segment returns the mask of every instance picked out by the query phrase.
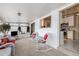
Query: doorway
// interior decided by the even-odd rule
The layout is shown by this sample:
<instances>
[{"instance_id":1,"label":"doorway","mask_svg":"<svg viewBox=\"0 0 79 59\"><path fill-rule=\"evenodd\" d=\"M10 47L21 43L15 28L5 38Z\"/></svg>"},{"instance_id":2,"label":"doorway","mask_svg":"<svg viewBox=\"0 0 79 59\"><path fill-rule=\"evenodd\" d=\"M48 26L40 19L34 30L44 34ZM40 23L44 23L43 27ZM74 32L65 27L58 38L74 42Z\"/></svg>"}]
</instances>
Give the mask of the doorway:
<instances>
[{"instance_id":1,"label":"doorway","mask_svg":"<svg viewBox=\"0 0 79 59\"><path fill-rule=\"evenodd\" d=\"M60 23L60 37L61 35L60 39L60 43L61 45L59 45L66 49L77 52L79 53L79 14L77 13L63 18L59 21L63 21L61 22ZM61 37L62 37L62 38L61 39ZM61 44L61 43L62 43L63 44Z\"/></svg>"},{"instance_id":2,"label":"doorway","mask_svg":"<svg viewBox=\"0 0 79 59\"><path fill-rule=\"evenodd\" d=\"M74 6L71 6L62 10L61 10L59 15L60 17L60 22L59 20L60 24L59 22L60 26L60 38L59 42L61 47L65 48L67 50L75 52L79 54L79 4L75 4Z\"/></svg>"},{"instance_id":3,"label":"doorway","mask_svg":"<svg viewBox=\"0 0 79 59\"><path fill-rule=\"evenodd\" d=\"M31 26L31 35L34 31L35 33L35 23L32 23Z\"/></svg>"}]
</instances>

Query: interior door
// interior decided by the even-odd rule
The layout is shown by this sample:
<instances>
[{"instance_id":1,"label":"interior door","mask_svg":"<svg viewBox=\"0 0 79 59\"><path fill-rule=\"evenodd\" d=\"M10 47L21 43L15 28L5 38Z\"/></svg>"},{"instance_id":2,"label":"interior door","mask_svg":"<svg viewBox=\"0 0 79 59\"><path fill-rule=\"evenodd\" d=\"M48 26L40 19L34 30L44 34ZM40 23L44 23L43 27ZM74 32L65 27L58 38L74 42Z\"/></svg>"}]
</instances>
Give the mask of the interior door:
<instances>
[{"instance_id":1,"label":"interior door","mask_svg":"<svg viewBox=\"0 0 79 59\"><path fill-rule=\"evenodd\" d=\"M35 23L32 23L31 26L31 35L34 31L35 33Z\"/></svg>"}]
</instances>

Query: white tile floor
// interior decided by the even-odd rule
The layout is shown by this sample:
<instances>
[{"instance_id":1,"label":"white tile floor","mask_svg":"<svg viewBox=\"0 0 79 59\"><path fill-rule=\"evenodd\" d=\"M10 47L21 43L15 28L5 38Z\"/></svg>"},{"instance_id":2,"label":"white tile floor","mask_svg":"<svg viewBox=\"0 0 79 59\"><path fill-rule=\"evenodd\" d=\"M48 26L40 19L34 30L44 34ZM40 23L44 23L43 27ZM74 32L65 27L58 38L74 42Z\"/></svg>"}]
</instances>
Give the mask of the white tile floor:
<instances>
[{"instance_id":1,"label":"white tile floor","mask_svg":"<svg viewBox=\"0 0 79 59\"><path fill-rule=\"evenodd\" d=\"M79 52L79 40L71 40L70 39L66 40L66 42L64 43L64 47L71 50L77 50L75 51Z\"/></svg>"},{"instance_id":2,"label":"white tile floor","mask_svg":"<svg viewBox=\"0 0 79 59\"><path fill-rule=\"evenodd\" d=\"M76 56L74 55L79 56L79 40L73 40L67 39L66 41L65 39L64 45L60 46L62 47L61 50L63 52L70 55L72 55Z\"/></svg>"},{"instance_id":3,"label":"white tile floor","mask_svg":"<svg viewBox=\"0 0 79 59\"><path fill-rule=\"evenodd\" d=\"M35 45L37 44L30 39L32 38L24 38L16 41L16 48L15 49L16 53L15 51L16 56L67 56L67 55L53 48L52 48L48 50L42 51L37 49L40 49Z\"/></svg>"}]
</instances>

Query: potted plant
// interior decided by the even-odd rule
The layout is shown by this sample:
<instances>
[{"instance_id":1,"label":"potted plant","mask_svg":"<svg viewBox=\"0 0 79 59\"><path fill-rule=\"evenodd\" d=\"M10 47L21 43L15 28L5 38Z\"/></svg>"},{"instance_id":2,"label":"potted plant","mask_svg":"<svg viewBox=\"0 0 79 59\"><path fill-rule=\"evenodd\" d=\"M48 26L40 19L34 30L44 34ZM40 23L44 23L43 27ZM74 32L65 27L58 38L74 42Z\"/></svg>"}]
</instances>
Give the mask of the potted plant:
<instances>
[{"instance_id":1,"label":"potted plant","mask_svg":"<svg viewBox=\"0 0 79 59\"><path fill-rule=\"evenodd\" d=\"M4 23L0 25L0 33L1 31L4 35L5 36L6 36L11 27L10 24L6 24Z\"/></svg>"}]
</instances>

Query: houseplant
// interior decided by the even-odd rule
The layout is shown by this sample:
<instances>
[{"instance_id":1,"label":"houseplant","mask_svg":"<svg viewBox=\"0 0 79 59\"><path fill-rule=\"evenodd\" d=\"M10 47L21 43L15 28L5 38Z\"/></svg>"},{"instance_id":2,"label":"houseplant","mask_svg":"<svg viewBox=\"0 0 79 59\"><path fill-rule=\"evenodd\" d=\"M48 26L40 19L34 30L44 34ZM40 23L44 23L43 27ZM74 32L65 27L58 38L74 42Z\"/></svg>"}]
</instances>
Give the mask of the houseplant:
<instances>
[{"instance_id":1,"label":"houseplant","mask_svg":"<svg viewBox=\"0 0 79 59\"><path fill-rule=\"evenodd\" d=\"M4 23L0 25L0 32L2 32L4 36L6 36L11 27L10 24L6 24Z\"/></svg>"}]
</instances>

